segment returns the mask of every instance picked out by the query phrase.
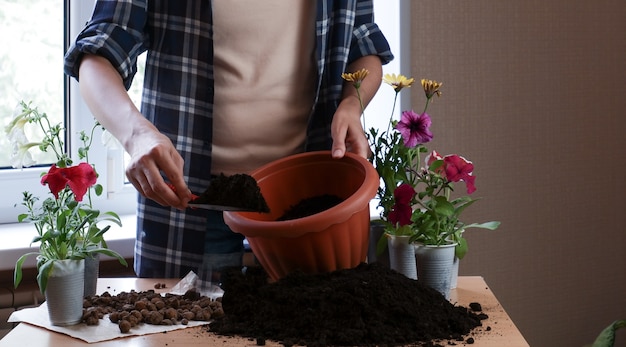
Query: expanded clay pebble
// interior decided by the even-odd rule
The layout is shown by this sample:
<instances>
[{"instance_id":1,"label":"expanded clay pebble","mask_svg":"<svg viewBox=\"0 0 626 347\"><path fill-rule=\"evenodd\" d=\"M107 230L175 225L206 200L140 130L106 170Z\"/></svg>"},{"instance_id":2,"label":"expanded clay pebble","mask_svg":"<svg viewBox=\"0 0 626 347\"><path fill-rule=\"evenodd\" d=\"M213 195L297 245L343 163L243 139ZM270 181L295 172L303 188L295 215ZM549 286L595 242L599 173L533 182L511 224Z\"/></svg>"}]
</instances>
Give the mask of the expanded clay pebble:
<instances>
[{"instance_id":1,"label":"expanded clay pebble","mask_svg":"<svg viewBox=\"0 0 626 347\"><path fill-rule=\"evenodd\" d=\"M220 317L224 315L220 298L214 300L206 296L202 296L194 290L187 291L184 295L169 294L161 295L152 290L140 292L133 291L127 292L122 292L116 295L106 292L101 295L86 297L83 302L83 314L82 321L89 325L97 325L100 319L109 313L109 320L113 323L117 323L121 333L128 333L131 328L143 323L154 325L173 325L180 324L187 325L189 321L208 321L213 317Z\"/></svg>"}]
</instances>

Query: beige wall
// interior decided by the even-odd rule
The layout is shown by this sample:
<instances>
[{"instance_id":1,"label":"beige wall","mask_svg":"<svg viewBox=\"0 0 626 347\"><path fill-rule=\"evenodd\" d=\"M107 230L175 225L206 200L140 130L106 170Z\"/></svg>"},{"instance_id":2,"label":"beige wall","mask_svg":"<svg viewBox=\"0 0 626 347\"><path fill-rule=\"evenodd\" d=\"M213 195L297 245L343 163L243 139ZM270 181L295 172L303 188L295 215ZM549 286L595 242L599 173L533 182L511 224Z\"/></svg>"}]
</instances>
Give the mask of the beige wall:
<instances>
[{"instance_id":1,"label":"beige wall","mask_svg":"<svg viewBox=\"0 0 626 347\"><path fill-rule=\"evenodd\" d=\"M470 1L440 0L436 1L411 1L411 73L413 77L435 79L444 83L443 96L429 109L436 138L432 144L441 154L458 153L474 161L477 189L475 195L484 198L465 213L467 222L497 219L503 221L500 230L493 232L470 230L467 234L471 249L461 264L461 275L483 275L531 346L581 346L592 341L600 330L616 319L626 319L626 132L626 2L619 0L578 1L574 0L526 0L522 1L476 0ZM419 88L412 88L413 107L419 110L424 106ZM626 331L621 331L616 345L626 346Z\"/></svg>"}]
</instances>

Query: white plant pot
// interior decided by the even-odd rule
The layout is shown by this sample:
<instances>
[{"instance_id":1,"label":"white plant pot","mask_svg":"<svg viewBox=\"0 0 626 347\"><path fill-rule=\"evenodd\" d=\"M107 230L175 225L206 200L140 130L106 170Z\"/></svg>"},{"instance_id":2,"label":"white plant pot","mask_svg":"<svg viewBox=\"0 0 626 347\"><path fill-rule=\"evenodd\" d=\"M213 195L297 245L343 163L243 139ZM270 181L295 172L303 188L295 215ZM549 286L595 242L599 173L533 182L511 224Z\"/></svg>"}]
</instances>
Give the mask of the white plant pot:
<instances>
[{"instance_id":1,"label":"white plant pot","mask_svg":"<svg viewBox=\"0 0 626 347\"><path fill-rule=\"evenodd\" d=\"M99 264L100 256L97 252L96 254L88 255L84 260L84 296L92 296L96 294L97 285L97 281L99 276Z\"/></svg>"},{"instance_id":2,"label":"white plant pot","mask_svg":"<svg viewBox=\"0 0 626 347\"><path fill-rule=\"evenodd\" d=\"M53 325L62 326L74 325L80 322L82 318L84 285L84 260L59 260L55 261L48 280L45 295L50 321Z\"/></svg>"},{"instance_id":3,"label":"white plant pot","mask_svg":"<svg viewBox=\"0 0 626 347\"><path fill-rule=\"evenodd\" d=\"M447 299L450 297L451 279L455 248L456 244L449 244L440 246L420 245L414 249L417 256L417 262L419 277L419 281L438 291Z\"/></svg>"},{"instance_id":4,"label":"white plant pot","mask_svg":"<svg viewBox=\"0 0 626 347\"><path fill-rule=\"evenodd\" d=\"M370 223L370 228L367 262L372 263L376 262L388 268L390 267L389 260L389 252L387 247L381 254L377 254L377 248L380 238L384 237L385 230L385 226L381 222L373 219Z\"/></svg>"},{"instance_id":5,"label":"white plant pot","mask_svg":"<svg viewBox=\"0 0 626 347\"><path fill-rule=\"evenodd\" d=\"M388 239L389 260L390 268L412 279L417 279L417 268L415 254L415 248L413 244L409 242L410 236L403 236L387 235Z\"/></svg>"},{"instance_id":6,"label":"white plant pot","mask_svg":"<svg viewBox=\"0 0 626 347\"><path fill-rule=\"evenodd\" d=\"M459 258L455 256L453 261L453 265L451 273L451 280L450 289L454 289L457 287L458 277L459 270L460 260Z\"/></svg>"}]
</instances>

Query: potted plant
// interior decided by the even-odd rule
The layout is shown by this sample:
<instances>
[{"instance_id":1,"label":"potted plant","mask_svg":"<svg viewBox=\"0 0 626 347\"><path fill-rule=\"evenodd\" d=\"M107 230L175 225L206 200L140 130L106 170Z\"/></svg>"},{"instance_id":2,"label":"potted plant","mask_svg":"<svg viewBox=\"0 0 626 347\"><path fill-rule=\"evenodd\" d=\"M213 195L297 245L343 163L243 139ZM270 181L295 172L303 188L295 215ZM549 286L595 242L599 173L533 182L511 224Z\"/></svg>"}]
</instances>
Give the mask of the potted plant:
<instances>
[{"instance_id":1,"label":"potted plant","mask_svg":"<svg viewBox=\"0 0 626 347\"><path fill-rule=\"evenodd\" d=\"M97 224L104 221L121 225L120 217L114 212L101 212L93 207L91 194L101 195L103 187L97 183L97 173L88 160L88 154L95 129L100 126L96 121L89 135L81 131L80 135L83 146L78 151L79 160L85 160L74 166L71 157L66 153L62 136L63 129L60 124L51 125L48 116L22 101L12 121L4 130L13 147L11 162L14 168L22 168L35 164L29 151L34 148L47 152L53 152L57 160L41 178L41 185L48 185L51 195L39 203L40 199L29 192L23 192L22 205L26 207L27 212L18 215L18 222L29 222L33 224L37 233L31 243L39 243L39 251L23 254L16 262L14 276L14 283L17 288L22 279L22 268L25 260L30 256L37 256L37 281L41 292L45 294L52 324L65 325L79 323L82 312L82 300L84 293L84 259L100 253L117 258L126 267L126 261L115 251L108 249L103 236L110 226L101 227ZM28 125L33 125L44 133L40 142L30 142L27 138L24 129ZM77 287L75 294L69 294L63 286L71 283ZM54 293L62 296L57 303ZM70 301L76 306L67 306Z\"/></svg>"},{"instance_id":2,"label":"potted plant","mask_svg":"<svg viewBox=\"0 0 626 347\"><path fill-rule=\"evenodd\" d=\"M367 134L373 153L372 161L383 182L377 192L381 209L380 221L385 225L385 232L378 242L378 253L390 244L388 240L401 236L408 239L409 243L417 243L424 246L452 247L453 252L460 259L467 253L467 243L463 236L463 230L470 228L496 229L500 222L491 222L476 224L464 224L459 218L464 209L470 206L475 200L467 196L456 198L452 196L454 182L465 182L468 195L476 190L472 163L457 154L442 157L433 151L428 155L423 167L421 156L429 151L424 144L432 140L434 134L430 131L431 117L426 112L434 96L440 96L442 83L422 78L421 84L427 99L423 110L420 114L410 110L403 111L399 120L393 118L397 97L401 90L412 86L414 79L394 74L385 74L383 81L394 88L395 92L393 107L387 129L382 132L372 127ZM351 82L358 92L361 82L368 74L367 70L363 69L354 73L344 73L341 77ZM426 279L425 270L418 270L420 280ZM393 269L393 264L390 247L390 262Z\"/></svg>"}]
</instances>

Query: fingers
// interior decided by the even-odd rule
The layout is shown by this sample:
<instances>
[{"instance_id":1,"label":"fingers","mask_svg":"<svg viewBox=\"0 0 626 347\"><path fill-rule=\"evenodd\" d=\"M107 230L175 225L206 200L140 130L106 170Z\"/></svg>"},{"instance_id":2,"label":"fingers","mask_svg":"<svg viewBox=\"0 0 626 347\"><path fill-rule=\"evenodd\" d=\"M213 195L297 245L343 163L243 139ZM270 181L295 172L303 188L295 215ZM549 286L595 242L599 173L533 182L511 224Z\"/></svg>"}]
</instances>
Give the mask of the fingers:
<instances>
[{"instance_id":1,"label":"fingers","mask_svg":"<svg viewBox=\"0 0 626 347\"><path fill-rule=\"evenodd\" d=\"M332 149L331 148L333 158L342 158L347 150L364 158L368 158L371 154L371 150L369 144L360 124L360 119L356 118L356 121L349 122L333 121L331 128L331 135L333 140Z\"/></svg>"},{"instance_id":2,"label":"fingers","mask_svg":"<svg viewBox=\"0 0 626 347\"><path fill-rule=\"evenodd\" d=\"M183 179L183 159L170 143L161 143L154 146L144 153L137 154L132 159L126 171L127 176L129 180L142 196L153 200L163 206L171 206L180 209L185 209L188 203L191 199L191 193ZM168 181L175 189L171 189L163 178L164 175Z\"/></svg>"},{"instance_id":3,"label":"fingers","mask_svg":"<svg viewBox=\"0 0 626 347\"><path fill-rule=\"evenodd\" d=\"M337 159L341 158L345 155L346 149L346 130L342 131L342 129L339 129L337 133L333 133L332 135L333 141L332 150L332 157Z\"/></svg>"}]
</instances>

